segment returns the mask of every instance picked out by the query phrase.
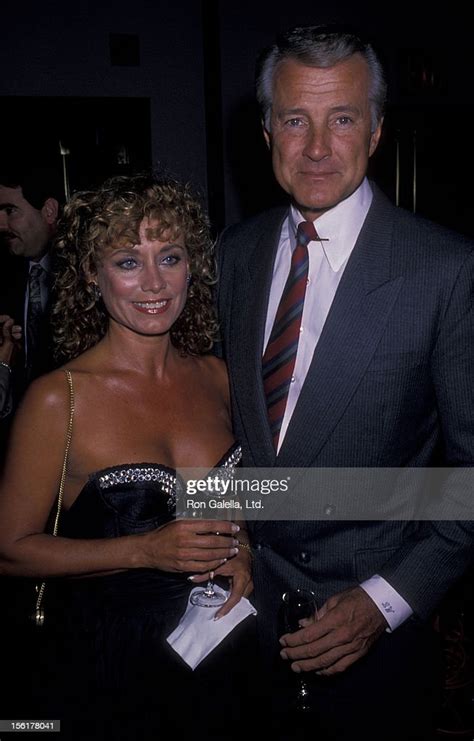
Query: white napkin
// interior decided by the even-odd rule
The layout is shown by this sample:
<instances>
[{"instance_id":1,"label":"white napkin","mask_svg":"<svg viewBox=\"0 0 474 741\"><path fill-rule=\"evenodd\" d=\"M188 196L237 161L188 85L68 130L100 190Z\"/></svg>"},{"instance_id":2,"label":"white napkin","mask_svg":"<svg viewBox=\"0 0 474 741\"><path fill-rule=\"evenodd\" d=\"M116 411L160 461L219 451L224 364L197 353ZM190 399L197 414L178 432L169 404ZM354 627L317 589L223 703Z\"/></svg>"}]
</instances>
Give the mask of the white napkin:
<instances>
[{"instance_id":1,"label":"white napkin","mask_svg":"<svg viewBox=\"0 0 474 741\"><path fill-rule=\"evenodd\" d=\"M226 615L215 622L214 617L220 606L209 608L192 605L189 599L187 608L176 629L167 637L167 641L193 670L235 627L249 615L256 615L256 610L246 598L242 597L235 607ZM224 594L228 597L229 593L214 584L215 591ZM191 591L190 596L196 591L204 587L196 587Z\"/></svg>"}]
</instances>

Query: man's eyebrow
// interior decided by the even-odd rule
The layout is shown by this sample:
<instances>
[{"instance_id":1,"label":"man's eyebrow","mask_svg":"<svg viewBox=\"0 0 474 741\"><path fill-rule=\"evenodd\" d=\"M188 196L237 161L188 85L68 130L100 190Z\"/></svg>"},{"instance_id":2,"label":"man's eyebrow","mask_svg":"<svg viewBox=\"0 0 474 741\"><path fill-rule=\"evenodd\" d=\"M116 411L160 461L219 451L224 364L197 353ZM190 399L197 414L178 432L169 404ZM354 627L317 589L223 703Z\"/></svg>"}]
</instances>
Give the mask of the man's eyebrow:
<instances>
[{"instance_id":1,"label":"man's eyebrow","mask_svg":"<svg viewBox=\"0 0 474 741\"><path fill-rule=\"evenodd\" d=\"M278 114L281 115L301 115L307 113L307 109L305 108L297 107L299 108L282 108L278 110Z\"/></svg>"},{"instance_id":2,"label":"man's eyebrow","mask_svg":"<svg viewBox=\"0 0 474 741\"><path fill-rule=\"evenodd\" d=\"M330 111L334 113L343 112L349 112L360 113L360 109L358 106L351 104L341 104L331 108Z\"/></svg>"},{"instance_id":3,"label":"man's eyebrow","mask_svg":"<svg viewBox=\"0 0 474 741\"><path fill-rule=\"evenodd\" d=\"M357 105L349 104L339 104L334 106L329 109L329 113L347 112L351 112L360 113L360 109ZM283 108L278 111L278 115L282 116L289 115L303 115L307 114L309 109L305 107L296 107L292 108Z\"/></svg>"}]
</instances>

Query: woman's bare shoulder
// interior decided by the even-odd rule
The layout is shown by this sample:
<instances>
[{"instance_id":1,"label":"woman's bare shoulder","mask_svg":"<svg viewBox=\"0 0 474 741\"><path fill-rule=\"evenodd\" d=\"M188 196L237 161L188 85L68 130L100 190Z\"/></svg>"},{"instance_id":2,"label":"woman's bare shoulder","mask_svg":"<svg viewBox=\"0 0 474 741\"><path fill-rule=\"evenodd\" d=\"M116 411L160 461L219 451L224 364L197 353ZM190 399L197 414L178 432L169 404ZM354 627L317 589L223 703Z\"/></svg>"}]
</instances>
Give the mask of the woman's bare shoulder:
<instances>
[{"instance_id":1,"label":"woman's bare shoulder","mask_svg":"<svg viewBox=\"0 0 474 741\"><path fill-rule=\"evenodd\" d=\"M69 385L67 377L67 371L71 373L73 383L73 387L81 377L97 372L94 347L74 359L69 361L57 369L40 377L31 383L24 398L25 403L30 404L42 404L48 408L52 408L56 406L62 406L69 398Z\"/></svg>"},{"instance_id":2,"label":"woman's bare shoulder","mask_svg":"<svg viewBox=\"0 0 474 741\"><path fill-rule=\"evenodd\" d=\"M31 457L44 458L44 465L50 458L55 464L54 454L62 448L64 439L65 420L69 419L69 391L66 377L64 372L57 370L40 377L31 383L20 404L14 417L9 446L9 456L18 466L18 461L23 459L27 461Z\"/></svg>"},{"instance_id":3,"label":"woman's bare shoulder","mask_svg":"<svg viewBox=\"0 0 474 741\"><path fill-rule=\"evenodd\" d=\"M82 379L92 375L100 375L101 366L97 359L94 347L55 370L36 379L30 386L24 398L24 403L29 406L38 406L51 411L55 409L62 412L65 407L69 408L69 383L67 377L69 371L71 375L73 390L81 383Z\"/></svg>"},{"instance_id":4,"label":"woman's bare shoulder","mask_svg":"<svg viewBox=\"0 0 474 741\"><path fill-rule=\"evenodd\" d=\"M213 355L206 355L198 357L203 368L212 373L218 374L219 378L227 380L227 367L225 362L221 359Z\"/></svg>"},{"instance_id":5,"label":"woman's bare shoulder","mask_svg":"<svg viewBox=\"0 0 474 741\"><path fill-rule=\"evenodd\" d=\"M210 389L214 389L228 406L229 402L229 382L227 368L224 361L212 355L201 356L200 361L202 372L202 382Z\"/></svg>"},{"instance_id":6,"label":"woman's bare shoulder","mask_svg":"<svg viewBox=\"0 0 474 741\"><path fill-rule=\"evenodd\" d=\"M68 384L65 369L60 368L38 378L31 383L21 404L21 408L25 406L32 407L44 407L52 410L55 408L62 408L65 402L69 397Z\"/></svg>"}]
</instances>

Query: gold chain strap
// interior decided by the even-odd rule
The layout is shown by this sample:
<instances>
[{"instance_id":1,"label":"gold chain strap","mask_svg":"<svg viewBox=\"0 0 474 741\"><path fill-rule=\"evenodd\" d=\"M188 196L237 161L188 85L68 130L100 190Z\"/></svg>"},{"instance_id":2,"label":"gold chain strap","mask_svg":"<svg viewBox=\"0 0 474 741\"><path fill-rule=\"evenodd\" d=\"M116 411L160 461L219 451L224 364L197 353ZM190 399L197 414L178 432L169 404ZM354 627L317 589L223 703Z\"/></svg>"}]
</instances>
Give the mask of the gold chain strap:
<instances>
[{"instance_id":1,"label":"gold chain strap","mask_svg":"<svg viewBox=\"0 0 474 741\"><path fill-rule=\"evenodd\" d=\"M72 436L73 420L75 407L74 402L74 392L71 372L67 370L65 372L67 378L69 389L70 411L67 432L65 449L60 481L57 500L57 508L52 535L57 536L58 531L60 514L62 505L65 481L67 470L68 457ZM38 595L36 600L35 613L33 617L34 621L38 627L43 626L45 619L45 615L42 603L47 582L43 581L37 588Z\"/></svg>"}]
</instances>

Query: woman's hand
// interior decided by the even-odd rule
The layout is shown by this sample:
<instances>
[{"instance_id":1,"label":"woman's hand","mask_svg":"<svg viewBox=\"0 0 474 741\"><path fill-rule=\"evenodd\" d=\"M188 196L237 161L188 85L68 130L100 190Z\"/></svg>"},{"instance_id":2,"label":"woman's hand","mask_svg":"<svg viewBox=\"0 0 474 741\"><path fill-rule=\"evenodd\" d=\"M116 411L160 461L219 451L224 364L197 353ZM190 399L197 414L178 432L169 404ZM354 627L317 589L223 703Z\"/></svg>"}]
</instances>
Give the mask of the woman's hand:
<instances>
[{"instance_id":1,"label":"woman's hand","mask_svg":"<svg viewBox=\"0 0 474 741\"><path fill-rule=\"evenodd\" d=\"M238 540L234 537L240 528L232 522L210 520L177 520L142 536L143 551L140 565L149 568L156 568L164 571L182 573L197 572L206 574L210 571L216 571L237 554Z\"/></svg>"},{"instance_id":2,"label":"woman's hand","mask_svg":"<svg viewBox=\"0 0 474 741\"><path fill-rule=\"evenodd\" d=\"M9 365L10 365L13 357L14 351L19 345L22 335L22 330L20 326L15 324L13 319L7 315L0 315L0 361Z\"/></svg>"}]
</instances>

